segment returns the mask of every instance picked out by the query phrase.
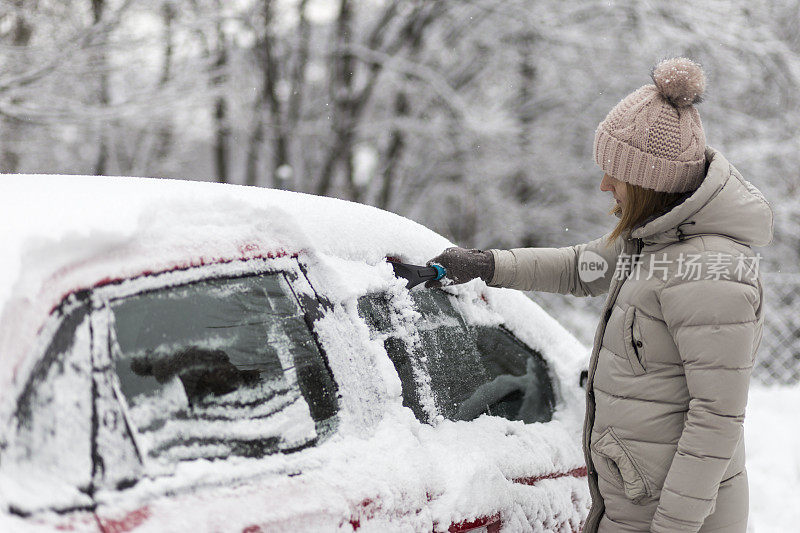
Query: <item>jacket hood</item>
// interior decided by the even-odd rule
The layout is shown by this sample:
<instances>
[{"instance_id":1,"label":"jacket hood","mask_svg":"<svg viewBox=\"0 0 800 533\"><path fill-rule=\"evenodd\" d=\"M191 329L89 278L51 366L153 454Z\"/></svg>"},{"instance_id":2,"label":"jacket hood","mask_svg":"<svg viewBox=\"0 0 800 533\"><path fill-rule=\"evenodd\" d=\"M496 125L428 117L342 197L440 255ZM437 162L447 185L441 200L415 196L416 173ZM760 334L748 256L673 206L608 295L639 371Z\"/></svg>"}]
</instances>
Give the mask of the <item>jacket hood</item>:
<instances>
[{"instance_id":1,"label":"jacket hood","mask_svg":"<svg viewBox=\"0 0 800 533\"><path fill-rule=\"evenodd\" d=\"M772 243L773 235L774 215L771 207L761 192L744 178L717 150L707 146L705 153L708 164L705 177L698 188L690 192L667 212L646 221L633 229L629 234L631 238L641 238L644 244L672 243L697 234L715 234L724 235L740 243L751 246L764 246Z\"/></svg>"}]
</instances>

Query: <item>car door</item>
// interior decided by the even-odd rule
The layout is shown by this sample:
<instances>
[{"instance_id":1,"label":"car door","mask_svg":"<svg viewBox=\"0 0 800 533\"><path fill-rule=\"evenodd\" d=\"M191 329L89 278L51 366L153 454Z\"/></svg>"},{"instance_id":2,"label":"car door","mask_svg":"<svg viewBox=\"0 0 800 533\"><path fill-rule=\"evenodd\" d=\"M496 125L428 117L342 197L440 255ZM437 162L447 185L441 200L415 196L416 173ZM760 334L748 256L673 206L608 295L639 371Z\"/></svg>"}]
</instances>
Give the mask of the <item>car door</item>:
<instances>
[{"instance_id":1,"label":"car door","mask_svg":"<svg viewBox=\"0 0 800 533\"><path fill-rule=\"evenodd\" d=\"M335 385L325 362L325 357L309 325L313 320L315 299L296 261L284 259L277 265L257 261L244 268L240 265L166 274L108 287L94 294L97 349L93 355L97 417L96 448L100 466L94 471L98 521L107 530L146 524L152 529L178 522L181 528L206 530L271 525L260 522L270 491L292 489L290 480L301 472L287 471L280 457L315 446L335 431L337 406Z\"/></svg>"}]
</instances>

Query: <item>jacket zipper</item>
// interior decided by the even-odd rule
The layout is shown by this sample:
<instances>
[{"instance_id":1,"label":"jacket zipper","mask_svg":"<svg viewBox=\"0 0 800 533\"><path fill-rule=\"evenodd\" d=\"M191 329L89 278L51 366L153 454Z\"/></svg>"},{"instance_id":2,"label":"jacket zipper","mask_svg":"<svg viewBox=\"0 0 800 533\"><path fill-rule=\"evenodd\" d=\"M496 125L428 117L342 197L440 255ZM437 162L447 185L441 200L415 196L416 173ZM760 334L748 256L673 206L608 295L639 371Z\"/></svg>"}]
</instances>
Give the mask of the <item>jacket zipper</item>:
<instances>
[{"instance_id":1,"label":"jacket zipper","mask_svg":"<svg viewBox=\"0 0 800 533\"><path fill-rule=\"evenodd\" d=\"M602 500L597 484L592 482L592 476L597 474L591 459L591 454L589 445L591 440L591 428L594 424L595 415L594 411L596 406L594 401L593 382L599 354L593 351L586 384L587 406L583 429L583 445L589 480L590 495L593 501L585 526L585 530L591 532L596 531L599 524L599 520L605 508L604 504L597 504ZM608 309L605 313L601 329L595 334L595 346L601 342L607 326L609 316ZM633 242L638 255L643 247L643 239L637 237ZM616 285L613 296L612 306L617 297L625 278ZM634 267L632 262L631 271ZM591 403L591 413L589 411ZM591 414L591 424L589 423Z\"/></svg>"},{"instance_id":2,"label":"jacket zipper","mask_svg":"<svg viewBox=\"0 0 800 533\"><path fill-rule=\"evenodd\" d=\"M641 361L641 358L638 351L637 342L633 334L633 324L631 324L631 342L635 353L638 360ZM637 257L640 253L644 246L643 239L641 238L637 238Z\"/></svg>"}]
</instances>

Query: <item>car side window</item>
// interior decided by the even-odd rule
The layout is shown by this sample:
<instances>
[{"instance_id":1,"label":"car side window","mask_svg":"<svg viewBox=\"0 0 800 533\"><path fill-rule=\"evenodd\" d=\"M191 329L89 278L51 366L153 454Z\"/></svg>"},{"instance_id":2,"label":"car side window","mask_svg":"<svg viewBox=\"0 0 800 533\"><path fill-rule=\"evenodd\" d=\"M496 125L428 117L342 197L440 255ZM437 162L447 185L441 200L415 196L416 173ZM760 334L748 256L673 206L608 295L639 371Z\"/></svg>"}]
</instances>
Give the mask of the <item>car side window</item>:
<instances>
[{"instance_id":1,"label":"car side window","mask_svg":"<svg viewBox=\"0 0 800 533\"><path fill-rule=\"evenodd\" d=\"M222 458L231 455L258 457L277 452L288 452L312 445L317 438L314 416L298 382L297 370L322 357L304 319L302 311L283 274L271 273L247 277L209 280L144 293L112 302L114 348L114 365L131 420L144 453L151 458L168 463L199 458Z\"/></svg>"},{"instance_id":2,"label":"car side window","mask_svg":"<svg viewBox=\"0 0 800 533\"><path fill-rule=\"evenodd\" d=\"M419 392L429 386L438 415L454 420L472 420L483 413L526 422L545 422L551 420L555 402L552 385L544 359L501 326L475 326L468 324L453 304L454 297L442 291L411 291L413 307L421 315L414 325L420 342L408 342L408 337L395 332L390 312L402 313L402 309L394 310L388 295L367 295L359 300L359 311L372 331L379 331L386 336L385 346L403 384L404 405L411 407L418 419L425 422L429 421L419 404ZM424 376L420 378L405 367L424 369Z\"/></svg>"},{"instance_id":3,"label":"car side window","mask_svg":"<svg viewBox=\"0 0 800 533\"><path fill-rule=\"evenodd\" d=\"M489 374L493 377L491 381L481 385L473 396L471 407L475 413L483 405L495 404L495 414L513 420L521 420L527 423L551 421L555 405L555 395L547 365L542 356L515 337L511 332L501 326L479 326L475 328L477 348L481 355L481 359ZM466 413L468 407L462 403L462 412Z\"/></svg>"}]
</instances>

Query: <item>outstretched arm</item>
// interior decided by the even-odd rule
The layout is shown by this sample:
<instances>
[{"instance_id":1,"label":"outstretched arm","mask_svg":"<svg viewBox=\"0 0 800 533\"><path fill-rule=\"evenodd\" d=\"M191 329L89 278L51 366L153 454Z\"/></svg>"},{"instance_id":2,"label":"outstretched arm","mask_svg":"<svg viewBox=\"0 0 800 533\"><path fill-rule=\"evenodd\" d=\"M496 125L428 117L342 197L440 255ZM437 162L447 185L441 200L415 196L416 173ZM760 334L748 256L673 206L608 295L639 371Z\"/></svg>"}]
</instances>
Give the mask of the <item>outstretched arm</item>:
<instances>
[{"instance_id":1,"label":"outstretched arm","mask_svg":"<svg viewBox=\"0 0 800 533\"><path fill-rule=\"evenodd\" d=\"M596 296L608 292L619 254L623 251L624 240L621 235L611 246L605 246L609 233L590 242L561 248L520 248L508 250L490 250L494 257L494 275L488 283L490 286L568 294L576 296ZM582 259L586 261L604 261L607 267L603 275L593 280L591 276L580 276L579 265Z\"/></svg>"}]
</instances>

